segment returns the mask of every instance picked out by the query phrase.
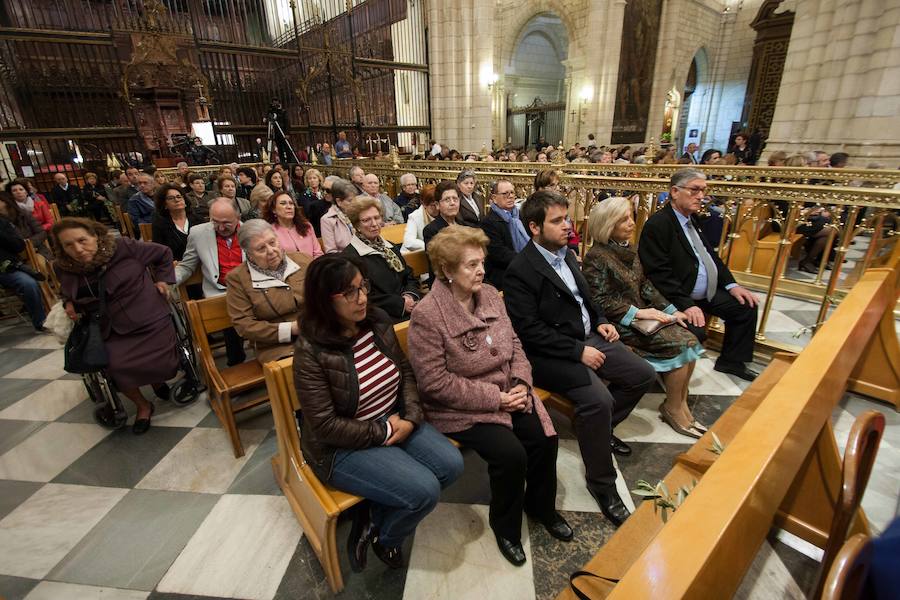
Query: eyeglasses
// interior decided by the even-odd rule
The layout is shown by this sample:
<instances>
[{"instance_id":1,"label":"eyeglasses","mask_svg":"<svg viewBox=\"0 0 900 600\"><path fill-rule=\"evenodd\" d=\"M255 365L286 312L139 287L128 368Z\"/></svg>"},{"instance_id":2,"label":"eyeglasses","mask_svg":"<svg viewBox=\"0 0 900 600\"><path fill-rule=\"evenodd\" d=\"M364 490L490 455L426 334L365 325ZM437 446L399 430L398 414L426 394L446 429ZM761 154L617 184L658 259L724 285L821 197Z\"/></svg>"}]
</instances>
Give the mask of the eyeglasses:
<instances>
[{"instance_id":1,"label":"eyeglasses","mask_svg":"<svg viewBox=\"0 0 900 600\"><path fill-rule=\"evenodd\" d=\"M334 297L343 296L347 302L354 303L358 302L360 292L364 292L368 297L371 287L368 279L362 279L360 287L353 287L341 293L332 295Z\"/></svg>"},{"instance_id":2,"label":"eyeglasses","mask_svg":"<svg viewBox=\"0 0 900 600\"><path fill-rule=\"evenodd\" d=\"M698 195L702 196L706 194L708 187L694 187L674 186L680 189L688 191L692 196L698 196Z\"/></svg>"},{"instance_id":3,"label":"eyeglasses","mask_svg":"<svg viewBox=\"0 0 900 600\"><path fill-rule=\"evenodd\" d=\"M172 201L176 200L183 199L183 196L180 194L176 194L174 195L170 195L166 196L166 200L172 200Z\"/></svg>"},{"instance_id":4,"label":"eyeglasses","mask_svg":"<svg viewBox=\"0 0 900 600\"><path fill-rule=\"evenodd\" d=\"M507 197L511 197L515 196L515 192L516 191L512 190L511 191L503 192L496 192L495 195L500 196Z\"/></svg>"}]
</instances>

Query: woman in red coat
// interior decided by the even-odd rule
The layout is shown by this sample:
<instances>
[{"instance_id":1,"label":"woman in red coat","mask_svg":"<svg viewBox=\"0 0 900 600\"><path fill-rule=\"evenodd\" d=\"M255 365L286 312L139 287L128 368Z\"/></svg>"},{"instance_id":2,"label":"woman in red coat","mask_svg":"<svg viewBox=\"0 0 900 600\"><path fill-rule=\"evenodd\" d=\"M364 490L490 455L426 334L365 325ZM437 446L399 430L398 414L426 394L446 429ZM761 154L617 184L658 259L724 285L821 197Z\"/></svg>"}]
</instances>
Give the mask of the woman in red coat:
<instances>
[{"instance_id":1,"label":"woman in red coat","mask_svg":"<svg viewBox=\"0 0 900 600\"><path fill-rule=\"evenodd\" d=\"M5 191L12 196L21 210L25 211L27 214L31 214L44 231L49 231L54 222L47 200L41 194L35 193L32 194L29 190L29 182L21 179L17 179L7 184Z\"/></svg>"},{"instance_id":2,"label":"woman in red coat","mask_svg":"<svg viewBox=\"0 0 900 600\"><path fill-rule=\"evenodd\" d=\"M134 402L138 409L133 428L134 434L144 434L149 428L154 406L141 394L140 386L151 385L159 398L166 399L170 392L165 382L175 376L178 369L177 340L167 301L169 284L176 283L171 250L166 246L113 236L104 225L87 219L67 217L52 227L51 238L56 258L54 265L59 279L62 299L68 315L74 320L81 314L96 309L99 302L99 280L102 275L105 292L106 308L101 325L109 359L106 375L112 378L118 390ZM151 278L148 268L155 274L156 283Z\"/></svg>"}]
</instances>

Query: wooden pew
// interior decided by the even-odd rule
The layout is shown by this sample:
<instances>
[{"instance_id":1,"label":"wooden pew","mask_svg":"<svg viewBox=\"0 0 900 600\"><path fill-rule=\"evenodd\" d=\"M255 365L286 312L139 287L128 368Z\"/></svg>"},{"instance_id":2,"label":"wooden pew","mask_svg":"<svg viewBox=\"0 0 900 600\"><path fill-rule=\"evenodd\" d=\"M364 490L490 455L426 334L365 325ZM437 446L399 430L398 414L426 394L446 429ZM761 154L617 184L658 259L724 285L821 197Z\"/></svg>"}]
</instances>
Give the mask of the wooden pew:
<instances>
[{"instance_id":1,"label":"wooden pew","mask_svg":"<svg viewBox=\"0 0 900 600\"><path fill-rule=\"evenodd\" d=\"M412 270L414 278L430 272L430 265L425 250L419 250L417 251L401 253L407 264Z\"/></svg>"},{"instance_id":2,"label":"wooden pew","mask_svg":"<svg viewBox=\"0 0 900 600\"><path fill-rule=\"evenodd\" d=\"M233 326L227 311L225 294L211 298L186 302L189 320L197 355L208 384L211 406L221 422L232 444L235 457L239 458L245 454L235 420L235 414L258 406L268 401L268 396L257 397L234 404L231 396L264 385L262 366L255 358L238 365L220 369L215 363L207 335Z\"/></svg>"},{"instance_id":3,"label":"wooden pew","mask_svg":"<svg viewBox=\"0 0 900 600\"><path fill-rule=\"evenodd\" d=\"M142 241L149 242L153 242L152 228L152 224L148 223L140 223L139 226L140 236Z\"/></svg>"},{"instance_id":4,"label":"wooden pew","mask_svg":"<svg viewBox=\"0 0 900 600\"><path fill-rule=\"evenodd\" d=\"M793 359L780 355L712 428L727 446L720 457L710 453L711 432L679 458L665 479L670 491L694 479L700 482L665 525L654 515L652 501L645 502L583 569L620 582L616 584L588 577L579 578L576 585L591 598L705 598L732 597L773 524L824 548L835 516L842 476L841 461L830 422L833 407L843 396L849 376L860 360L872 360L863 354L885 313L891 315L898 296L898 261L889 268L870 270L815 336L807 348ZM867 533L867 521L859 509L849 533ZM559 596L560 600L576 598L568 587Z\"/></svg>"},{"instance_id":5,"label":"wooden pew","mask_svg":"<svg viewBox=\"0 0 900 600\"><path fill-rule=\"evenodd\" d=\"M121 208L118 204L114 204L115 217L120 225L122 235L126 235L136 240L134 225L129 214Z\"/></svg>"},{"instance_id":6,"label":"wooden pew","mask_svg":"<svg viewBox=\"0 0 900 600\"><path fill-rule=\"evenodd\" d=\"M732 247L729 262L729 268L734 271L745 271L752 253L752 264L750 271L757 274L771 275L775 268L775 260L781 241L781 234L774 231L768 219L772 217L772 210L768 205L760 204L754 207L752 216L742 221L738 231L739 237L733 238ZM796 257L802 248L804 235L794 232L789 238L791 255ZM755 250L750 249L755 245Z\"/></svg>"},{"instance_id":7,"label":"wooden pew","mask_svg":"<svg viewBox=\"0 0 900 600\"><path fill-rule=\"evenodd\" d=\"M54 224L59 222L62 218L57 204L52 202L48 202L53 219Z\"/></svg>"},{"instance_id":8,"label":"wooden pew","mask_svg":"<svg viewBox=\"0 0 900 600\"><path fill-rule=\"evenodd\" d=\"M398 246L402 245L406 226L406 224L395 224L391 225L388 225L382 228L381 237L387 241Z\"/></svg>"}]
</instances>

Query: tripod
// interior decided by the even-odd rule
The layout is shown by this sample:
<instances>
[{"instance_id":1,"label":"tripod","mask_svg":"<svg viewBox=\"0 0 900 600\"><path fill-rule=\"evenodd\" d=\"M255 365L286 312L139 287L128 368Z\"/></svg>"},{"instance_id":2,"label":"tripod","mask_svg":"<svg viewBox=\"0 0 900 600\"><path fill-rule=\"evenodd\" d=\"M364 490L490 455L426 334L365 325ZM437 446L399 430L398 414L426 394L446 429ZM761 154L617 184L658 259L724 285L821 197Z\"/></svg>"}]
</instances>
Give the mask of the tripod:
<instances>
[{"instance_id":1,"label":"tripod","mask_svg":"<svg viewBox=\"0 0 900 600\"><path fill-rule=\"evenodd\" d=\"M279 157L281 163L287 163L287 158L286 154L283 150L284 145L289 150L295 164L301 163L298 158L279 123L278 122L274 113L270 113L268 117L267 146L270 157L273 149L273 143L278 145ZM280 135L281 144L275 141L275 129Z\"/></svg>"}]
</instances>

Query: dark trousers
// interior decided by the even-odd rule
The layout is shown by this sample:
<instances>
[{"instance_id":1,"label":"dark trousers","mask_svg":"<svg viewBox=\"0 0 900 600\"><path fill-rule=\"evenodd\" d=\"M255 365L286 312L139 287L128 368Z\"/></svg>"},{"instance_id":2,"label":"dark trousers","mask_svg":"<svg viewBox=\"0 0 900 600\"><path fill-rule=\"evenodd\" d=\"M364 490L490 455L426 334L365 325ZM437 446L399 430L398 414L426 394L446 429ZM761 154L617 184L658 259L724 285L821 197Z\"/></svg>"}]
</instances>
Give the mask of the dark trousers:
<instances>
[{"instance_id":1,"label":"dark trousers","mask_svg":"<svg viewBox=\"0 0 900 600\"><path fill-rule=\"evenodd\" d=\"M451 438L476 451L488 464L491 492L489 519L492 530L498 535L511 541L520 542L523 510L538 519L550 518L555 512L555 502L557 486L556 471L556 460L558 448L558 436L545 436L539 417L533 410L529 413L516 412L511 414L513 428L509 429L503 425L482 423L475 425L464 431L446 434Z\"/></svg>"},{"instance_id":2,"label":"dark trousers","mask_svg":"<svg viewBox=\"0 0 900 600\"><path fill-rule=\"evenodd\" d=\"M656 374L652 366L632 352L619 341L610 343L597 334L592 332L585 343L598 349L606 355L604 364L595 372L589 370L590 384L558 391L575 405L574 426L586 472L586 480L589 488L596 489L615 484L616 473L611 454L610 442L613 429L627 417L655 380ZM600 378L610 381L607 387Z\"/></svg>"},{"instance_id":3,"label":"dark trousers","mask_svg":"<svg viewBox=\"0 0 900 600\"><path fill-rule=\"evenodd\" d=\"M741 367L743 363L752 362L758 312L756 307L741 304L727 291L720 287L711 301L701 300L695 301L697 306L707 314L714 315L724 320L725 330L722 348L717 364ZM705 332L701 329L691 326L689 328L702 342L705 338Z\"/></svg>"},{"instance_id":4,"label":"dark trousers","mask_svg":"<svg viewBox=\"0 0 900 600\"><path fill-rule=\"evenodd\" d=\"M244 350L244 340L238 334L233 327L223 330L227 361L227 365L231 366L243 363L246 359L246 354Z\"/></svg>"}]
</instances>

